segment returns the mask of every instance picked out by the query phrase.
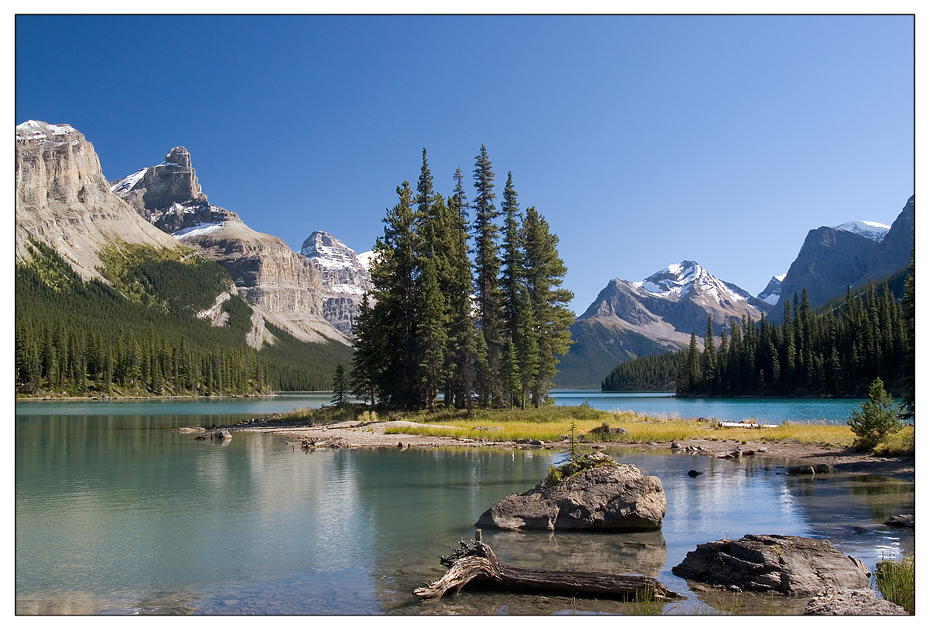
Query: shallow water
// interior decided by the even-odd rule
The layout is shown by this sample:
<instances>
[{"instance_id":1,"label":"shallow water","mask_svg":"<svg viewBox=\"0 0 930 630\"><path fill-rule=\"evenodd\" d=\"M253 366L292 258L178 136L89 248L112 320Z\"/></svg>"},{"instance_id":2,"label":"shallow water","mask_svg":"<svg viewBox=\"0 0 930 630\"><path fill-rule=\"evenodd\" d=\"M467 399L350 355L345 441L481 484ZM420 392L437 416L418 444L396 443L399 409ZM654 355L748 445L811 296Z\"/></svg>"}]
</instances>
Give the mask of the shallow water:
<instances>
[{"instance_id":1,"label":"shallow water","mask_svg":"<svg viewBox=\"0 0 930 630\"><path fill-rule=\"evenodd\" d=\"M231 414L191 415L184 403L161 403L158 415L16 413L16 612L23 614L192 612L196 614L539 614L630 612L630 604L566 598L466 592L435 602L419 603L410 591L444 572L437 558L473 535L473 523L494 501L537 484L560 453L548 450L333 450L305 453L271 434L238 433L224 446L169 431L171 427L232 421L250 416ZM711 605L726 611L733 603L707 603L669 570L700 542L752 533L773 533L823 537L870 565L913 548L913 534L881 525L889 515L913 512L915 485L894 480L829 476L806 479L784 475L784 461L719 460L700 455L613 450L618 459L661 477L669 507L662 532L631 534L514 533L485 531L485 541L510 565L634 572L654 576L689 599L667 607L666 613L690 613ZM693 468L706 473L692 480L685 472ZM64 403L54 403L56 410L74 411Z\"/></svg>"}]
</instances>

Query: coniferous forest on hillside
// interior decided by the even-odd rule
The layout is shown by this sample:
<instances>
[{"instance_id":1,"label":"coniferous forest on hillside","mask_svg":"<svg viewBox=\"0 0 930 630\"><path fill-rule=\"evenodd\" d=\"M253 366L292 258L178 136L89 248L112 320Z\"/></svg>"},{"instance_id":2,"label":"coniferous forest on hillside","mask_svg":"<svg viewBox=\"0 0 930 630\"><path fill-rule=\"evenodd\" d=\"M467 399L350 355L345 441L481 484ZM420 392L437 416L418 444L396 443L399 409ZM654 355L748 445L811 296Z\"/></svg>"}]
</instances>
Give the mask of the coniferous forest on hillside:
<instances>
[{"instance_id":1,"label":"coniferous forest on hillside","mask_svg":"<svg viewBox=\"0 0 930 630\"><path fill-rule=\"evenodd\" d=\"M193 315L213 305L215 298L233 283L223 267L196 256L164 254L140 247L104 252L104 274L112 285L97 280L83 281L53 249L33 241L31 261L16 268L16 386L18 394L87 396L246 395L265 394L275 390L327 390L335 364L350 358L351 350L340 343L312 344L298 341L282 330L272 329L279 342L256 351L246 345L245 337L250 328L251 309L235 295L221 305L227 319L226 326L215 326Z\"/></svg>"},{"instance_id":2,"label":"coniferous forest on hillside","mask_svg":"<svg viewBox=\"0 0 930 630\"><path fill-rule=\"evenodd\" d=\"M732 321L729 336L725 330L715 342L713 324L709 319L703 349L699 348L696 335L692 334L690 346L682 351L638 358L618 365L602 382L602 391L674 391L681 396L865 396L873 380L880 377L892 393L913 397L914 348L915 328L913 266L902 299L898 301L885 281L879 289L872 281L860 291L848 290L842 299L834 300L816 311L810 307L806 291L785 304L784 321L774 325L763 318L757 323L746 318Z\"/></svg>"},{"instance_id":3,"label":"coniferous forest on hillside","mask_svg":"<svg viewBox=\"0 0 930 630\"><path fill-rule=\"evenodd\" d=\"M371 300L363 302L357 325L351 379L356 396L397 409L433 409L440 394L445 404L459 408L540 406L546 402L559 355L568 351L573 314L566 308L573 295L561 287L566 268L557 251L558 239L534 206L521 213L512 176L509 172L500 209L495 206L494 173L484 145L474 166L475 199L467 202L460 168L455 172L453 194L448 198L434 190L425 150L415 192L406 181L397 188L398 203L387 211L383 235L374 247ZM469 256L468 232L472 232L474 263ZM469 208L474 212L474 221L469 225Z\"/></svg>"}]
</instances>

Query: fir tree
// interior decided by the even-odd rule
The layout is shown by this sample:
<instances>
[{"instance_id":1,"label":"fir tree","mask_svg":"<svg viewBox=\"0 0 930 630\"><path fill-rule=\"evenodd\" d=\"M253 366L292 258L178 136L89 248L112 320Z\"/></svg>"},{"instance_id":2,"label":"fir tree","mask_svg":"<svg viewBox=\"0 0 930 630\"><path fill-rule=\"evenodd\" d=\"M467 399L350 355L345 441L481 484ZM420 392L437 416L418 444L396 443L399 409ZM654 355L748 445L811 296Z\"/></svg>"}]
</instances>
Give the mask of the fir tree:
<instances>
[{"instance_id":1,"label":"fir tree","mask_svg":"<svg viewBox=\"0 0 930 630\"><path fill-rule=\"evenodd\" d=\"M495 195L493 188L494 175L486 148L482 144L474 172L474 184L476 195L472 205L475 211L474 229L475 235L475 291L477 312L480 328L487 351L488 370L494 375L500 374L500 361L502 349L501 312L501 299L498 281L500 267L498 239L499 229L495 221L500 214L493 202ZM501 402L499 380L495 377L486 383L491 402L497 405Z\"/></svg>"},{"instance_id":2,"label":"fir tree","mask_svg":"<svg viewBox=\"0 0 930 630\"><path fill-rule=\"evenodd\" d=\"M550 232L548 222L532 206L527 209L523 225L524 263L528 300L532 311L533 325L538 333L537 339L539 360L536 373L530 387L532 402L536 408L545 402L552 384L551 379L556 374L557 356L566 354L572 342L569 328L575 319L567 305L574 295L561 287L567 270L558 253L558 237Z\"/></svg>"},{"instance_id":3,"label":"fir tree","mask_svg":"<svg viewBox=\"0 0 930 630\"><path fill-rule=\"evenodd\" d=\"M347 394L348 389L344 365L340 362L337 366L333 378L332 387L333 395L330 403L338 407L342 407L346 405L348 401Z\"/></svg>"}]
</instances>

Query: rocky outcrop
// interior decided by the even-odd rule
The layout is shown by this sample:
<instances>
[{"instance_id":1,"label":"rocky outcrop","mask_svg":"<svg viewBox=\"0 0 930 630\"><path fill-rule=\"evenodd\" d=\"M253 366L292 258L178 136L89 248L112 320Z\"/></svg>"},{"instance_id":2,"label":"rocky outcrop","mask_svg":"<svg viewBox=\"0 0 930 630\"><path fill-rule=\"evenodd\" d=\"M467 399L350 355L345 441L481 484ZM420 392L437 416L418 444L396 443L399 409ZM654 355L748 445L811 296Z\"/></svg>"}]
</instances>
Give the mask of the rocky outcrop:
<instances>
[{"instance_id":1,"label":"rocky outcrop","mask_svg":"<svg viewBox=\"0 0 930 630\"><path fill-rule=\"evenodd\" d=\"M275 339L265 324L271 324L286 331L300 340L310 342L333 340L347 342L345 335L330 324L324 316L324 299L321 274L306 258L292 251L282 239L255 231L247 226L236 213L209 203L201 188L187 150L176 146L167 155L163 164L143 169L111 184L112 190L135 207L138 213L183 244L224 267L233 279L238 293L252 305L259 317L252 317L252 328L247 337L248 344L256 348Z\"/></svg>"},{"instance_id":2,"label":"rocky outcrop","mask_svg":"<svg viewBox=\"0 0 930 630\"><path fill-rule=\"evenodd\" d=\"M542 483L527 492L506 497L484 512L477 521L476 526L509 530L627 530L631 531L654 530L661 528L666 509L665 493L660 480L653 476L645 477L636 467L629 465L611 465L590 468L550 487Z\"/></svg>"},{"instance_id":3,"label":"rocky outcrop","mask_svg":"<svg viewBox=\"0 0 930 630\"><path fill-rule=\"evenodd\" d=\"M845 616L854 615L858 616L869 615L909 615L908 610L892 602L879 598L875 590L865 589L849 589L830 593L813 598L808 604L804 612L805 615L840 615Z\"/></svg>"},{"instance_id":4,"label":"rocky outcrop","mask_svg":"<svg viewBox=\"0 0 930 630\"><path fill-rule=\"evenodd\" d=\"M747 535L738 540L720 540L698 545L695 551L689 552L683 561L672 569L673 574L682 578L728 588L734 587L746 591L774 591L793 596L814 596L829 590L869 588L869 573L861 561L837 551L829 541L792 536L770 535Z\"/></svg>"},{"instance_id":5,"label":"rocky outcrop","mask_svg":"<svg viewBox=\"0 0 930 630\"><path fill-rule=\"evenodd\" d=\"M148 223L112 192L102 172L99 159L91 143L70 125L28 121L16 127L15 165L16 169L16 260L21 261L29 258L29 240L33 239L49 246L60 254L83 279L103 279L98 269L102 264L99 254L104 248L119 247L123 244L143 245L157 249L178 249L177 242Z\"/></svg>"},{"instance_id":6,"label":"rocky outcrop","mask_svg":"<svg viewBox=\"0 0 930 630\"><path fill-rule=\"evenodd\" d=\"M359 259L354 251L331 234L315 230L304 242L300 253L308 259L320 275L322 287L323 317L346 336L351 336L355 326L363 293L372 289L371 276L367 266Z\"/></svg>"}]
</instances>

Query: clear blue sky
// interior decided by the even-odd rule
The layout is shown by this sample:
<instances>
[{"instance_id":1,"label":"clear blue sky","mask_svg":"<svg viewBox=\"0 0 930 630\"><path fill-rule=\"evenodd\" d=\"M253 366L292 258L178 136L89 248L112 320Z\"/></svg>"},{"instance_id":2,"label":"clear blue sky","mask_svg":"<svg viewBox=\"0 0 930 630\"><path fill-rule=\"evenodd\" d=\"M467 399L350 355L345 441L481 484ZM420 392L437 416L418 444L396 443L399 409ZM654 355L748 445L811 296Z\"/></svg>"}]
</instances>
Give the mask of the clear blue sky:
<instances>
[{"instance_id":1,"label":"clear blue sky","mask_svg":"<svg viewBox=\"0 0 930 630\"><path fill-rule=\"evenodd\" d=\"M295 251L312 230L328 230L359 252L372 248L386 209L396 203L395 188L405 179L415 184L425 146L437 188L450 195L453 171L460 165L470 186L475 157L485 143L497 175L498 205L508 170L512 172L521 207L535 205L558 235L575 312L580 314L612 277L639 280L672 262L695 259L712 273L755 294L792 263L809 229L862 218L891 224L914 189L914 20L908 16L480 16L436 17L17 16L16 21L16 123L34 119L74 125L94 144L108 180L160 162L172 146L186 146L209 201L236 212L253 229L282 237Z\"/></svg>"}]
</instances>

